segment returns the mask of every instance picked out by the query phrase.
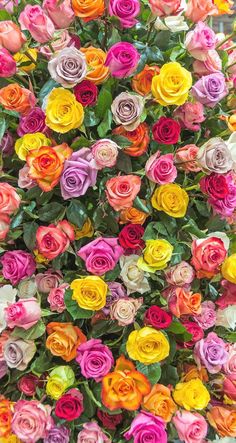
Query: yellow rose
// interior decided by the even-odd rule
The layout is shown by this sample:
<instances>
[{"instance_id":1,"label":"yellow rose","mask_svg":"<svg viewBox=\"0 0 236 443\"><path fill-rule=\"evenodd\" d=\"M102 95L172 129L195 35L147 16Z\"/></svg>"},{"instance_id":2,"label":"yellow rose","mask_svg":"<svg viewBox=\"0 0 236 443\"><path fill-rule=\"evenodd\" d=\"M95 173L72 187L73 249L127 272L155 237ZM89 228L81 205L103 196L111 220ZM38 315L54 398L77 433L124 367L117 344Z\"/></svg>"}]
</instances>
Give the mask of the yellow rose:
<instances>
[{"instance_id":1,"label":"yellow rose","mask_svg":"<svg viewBox=\"0 0 236 443\"><path fill-rule=\"evenodd\" d=\"M58 366L50 372L47 382L46 387L46 391L47 395L48 395L55 400L59 399L62 395L68 388L74 384L75 380L75 376L73 370L68 366Z\"/></svg>"},{"instance_id":2,"label":"yellow rose","mask_svg":"<svg viewBox=\"0 0 236 443\"><path fill-rule=\"evenodd\" d=\"M50 128L56 132L61 133L66 133L71 130L79 128L82 124L84 119L84 112L83 107L76 99L72 92L63 88L59 87L60 88L54 88L49 95L46 106L46 125Z\"/></svg>"},{"instance_id":3,"label":"yellow rose","mask_svg":"<svg viewBox=\"0 0 236 443\"><path fill-rule=\"evenodd\" d=\"M173 246L166 240L162 239L155 240L146 240L146 246L144 250L143 257L140 257L138 261L138 267L145 271L153 273L158 270L161 270L167 267L167 263L171 258L173 250Z\"/></svg>"},{"instance_id":4,"label":"yellow rose","mask_svg":"<svg viewBox=\"0 0 236 443\"><path fill-rule=\"evenodd\" d=\"M73 280L70 286L73 291L72 299L76 301L81 308L89 310L100 310L105 306L106 302L106 298L108 290L108 286L100 277L96 276L86 276L88 277Z\"/></svg>"},{"instance_id":5,"label":"yellow rose","mask_svg":"<svg viewBox=\"0 0 236 443\"><path fill-rule=\"evenodd\" d=\"M236 284L236 253L234 254L233 254L227 258L225 260L222 265L221 270L222 275L224 278L232 283Z\"/></svg>"},{"instance_id":6,"label":"yellow rose","mask_svg":"<svg viewBox=\"0 0 236 443\"><path fill-rule=\"evenodd\" d=\"M170 216L176 218L180 218L185 216L189 201L188 193L177 184L170 183L172 184L165 184L155 189L151 199L152 206L156 209L160 211L164 211L166 213Z\"/></svg>"},{"instance_id":7,"label":"yellow rose","mask_svg":"<svg viewBox=\"0 0 236 443\"><path fill-rule=\"evenodd\" d=\"M75 239L78 240L85 237L92 237L94 233L94 229L91 220L88 218L84 224L81 229L80 229L75 226Z\"/></svg>"},{"instance_id":8,"label":"yellow rose","mask_svg":"<svg viewBox=\"0 0 236 443\"><path fill-rule=\"evenodd\" d=\"M191 73L184 68L177 62L170 62L163 65L160 70L159 74L154 76L152 80L152 84L151 89L154 97L157 102L164 106L175 105L181 105L185 103L188 97L188 92L192 85L192 78Z\"/></svg>"},{"instance_id":9,"label":"yellow rose","mask_svg":"<svg viewBox=\"0 0 236 443\"><path fill-rule=\"evenodd\" d=\"M132 331L127 339L126 349L130 358L138 361L147 365L159 362L165 359L169 354L170 348L169 343L165 335L160 331L158 331L151 327L144 327L139 330Z\"/></svg>"},{"instance_id":10,"label":"yellow rose","mask_svg":"<svg viewBox=\"0 0 236 443\"><path fill-rule=\"evenodd\" d=\"M15 144L15 149L16 153L21 160L26 160L26 158L30 150L38 149L43 146L50 146L51 142L44 134L40 132L35 132L37 133L29 133L18 139Z\"/></svg>"},{"instance_id":11,"label":"yellow rose","mask_svg":"<svg viewBox=\"0 0 236 443\"><path fill-rule=\"evenodd\" d=\"M3 443L21 443L21 440L17 438L18 437L14 434L11 434L7 437L1 437L0 442Z\"/></svg>"},{"instance_id":12,"label":"yellow rose","mask_svg":"<svg viewBox=\"0 0 236 443\"><path fill-rule=\"evenodd\" d=\"M17 63L20 69L21 70L25 72L29 72L35 69L36 65L37 64L32 62L31 58L32 59L35 60L36 63L37 59L38 54L36 49L34 48L29 48L27 51L27 52L31 57L30 59L26 54L18 52L13 55L13 57ZM27 64L25 66L25 63L29 63ZM20 65L23 64L23 66ZM31 63L28 62L30 62L31 60Z\"/></svg>"},{"instance_id":13,"label":"yellow rose","mask_svg":"<svg viewBox=\"0 0 236 443\"><path fill-rule=\"evenodd\" d=\"M47 264L49 263L49 260L45 258L42 254L39 253L38 249L34 249L33 251L35 258L36 263L42 264L40 263Z\"/></svg>"},{"instance_id":14,"label":"yellow rose","mask_svg":"<svg viewBox=\"0 0 236 443\"><path fill-rule=\"evenodd\" d=\"M187 410L195 409L200 410L206 408L210 400L210 396L208 391L202 382L198 377L189 381L180 383L177 384L173 393L173 397L175 402L180 406Z\"/></svg>"}]
</instances>

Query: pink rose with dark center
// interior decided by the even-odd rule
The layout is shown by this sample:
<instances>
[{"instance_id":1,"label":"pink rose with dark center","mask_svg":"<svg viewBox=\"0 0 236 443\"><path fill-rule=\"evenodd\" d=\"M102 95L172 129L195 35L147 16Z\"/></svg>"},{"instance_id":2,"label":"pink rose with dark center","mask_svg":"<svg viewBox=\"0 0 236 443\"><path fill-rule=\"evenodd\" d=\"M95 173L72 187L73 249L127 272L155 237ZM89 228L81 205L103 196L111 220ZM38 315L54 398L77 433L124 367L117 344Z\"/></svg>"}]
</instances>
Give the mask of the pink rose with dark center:
<instances>
[{"instance_id":1,"label":"pink rose with dark center","mask_svg":"<svg viewBox=\"0 0 236 443\"><path fill-rule=\"evenodd\" d=\"M105 66L108 66L112 76L120 79L128 77L136 70L138 63L140 59L140 55L135 47L131 43L125 42L118 42L109 49L105 63Z\"/></svg>"},{"instance_id":2,"label":"pink rose with dark center","mask_svg":"<svg viewBox=\"0 0 236 443\"><path fill-rule=\"evenodd\" d=\"M167 443L167 434L165 428L166 425L163 419L157 416L155 416L148 412L142 411L133 419L130 429L124 435L126 440L134 439L134 443L144 443L148 442L155 443Z\"/></svg>"},{"instance_id":3,"label":"pink rose with dark center","mask_svg":"<svg viewBox=\"0 0 236 443\"><path fill-rule=\"evenodd\" d=\"M20 119L19 124L17 128L17 134L21 137L25 134L38 132L45 133L48 129L45 123L45 114L43 110L39 107L33 107L26 116L21 116Z\"/></svg>"},{"instance_id":4,"label":"pink rose with dark center","mask_svg":"<svg viewBox=\"0 0 236 443\"><path fill-rule=\"evenodd\" d=\"M24 376L20 378L17 384L17 386L20 392L21 392L25 395L30 397L35 395L36 393L36 388L38 385L40 381L40 380L36 375L32 374L28 373L30 374L25 374Z\"/></svg>"},{"instance_id":5,"label":"pink rose with dark center","mask_svg":"<svg viewBox=\"0 0 236 443\"><path fill-rule=\"evenodd\" d=\"M86 245L80 249L77 253L78 256L82 258L85 262L86 269L93 274L98 275L102 275L111 270L113 270L122 254L123 254L123 249L118 243L118 238L106 238L100 237Z\"/></svg>"}]
</instances>

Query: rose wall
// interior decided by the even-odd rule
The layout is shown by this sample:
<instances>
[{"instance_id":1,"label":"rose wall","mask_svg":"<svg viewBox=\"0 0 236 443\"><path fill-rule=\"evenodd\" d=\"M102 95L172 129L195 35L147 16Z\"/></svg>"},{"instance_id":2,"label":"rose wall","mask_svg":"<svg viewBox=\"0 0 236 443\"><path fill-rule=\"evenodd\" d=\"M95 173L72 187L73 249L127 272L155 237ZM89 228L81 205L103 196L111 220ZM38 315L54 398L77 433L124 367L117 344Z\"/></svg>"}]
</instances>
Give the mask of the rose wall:
<instances>
[{"instance_id":1,"label":"rose wall","mask_svg":"<svg viewBox=\"0 0 236 443\"><path fill-rule=\"evenodd\" d=\"M215 34L212 24L215 17L233 13L233 0L60 0L0 0L0 359L0 443L120 443L128 441L132 443L234 443L236 436L236 209L236 62L235 25L230 35Z\"/></svg>"}]
</instances>

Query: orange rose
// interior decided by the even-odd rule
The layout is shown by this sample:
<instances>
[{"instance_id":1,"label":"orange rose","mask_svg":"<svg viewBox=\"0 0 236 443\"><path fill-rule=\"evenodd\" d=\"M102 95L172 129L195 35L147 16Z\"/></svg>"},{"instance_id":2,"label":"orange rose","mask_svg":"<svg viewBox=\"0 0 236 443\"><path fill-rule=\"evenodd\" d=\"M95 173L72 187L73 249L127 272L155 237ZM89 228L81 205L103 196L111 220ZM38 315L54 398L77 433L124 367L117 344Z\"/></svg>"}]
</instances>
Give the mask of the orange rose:
<instances>
[{"instance_id":1,"label":"orange rose","mask_svg":"<svg viewBox=\"0 0 236 443\"><path fill-rule=\"evenodd\" d=\"M13 407L13 403L6 399L2 396L0 396L0 437L7 437L10 435L11 429L12 413Z\"/></svg>"},{"instance_id":2,"label":"orange rose","mask_svg":"<svg viewBox=\"0 0 236 443\"><path fill-rule=\"evenodd\" d=\"M16 83L12 83L7 86L0 89L0 103L5 109L15 111L20 113L25 116L33 106L34 107L36 103L36 99L34 95L30 90L23 88Z\"/></svg>"},{"instance_id":3,"label":"orange rose","mask_svg":"<svg viewBox=\"0 0 236 443\"><path fill-rule=\"evenodd\" d=\"M136 370L134 364L121 355L117 360L114 372L106 374L102 381L102 391L101 396L103 404L111 411L121 408L129 410L136 410L140 407L143 397L149 393L151 389L150 383L146 376Z\"/></svg>"},{"instance_id":4,"label":"orange rose","mask_svg":"<svg viewBox=\"0 0 236 443\"><path fill-rule=\"evenodd\" d=\"M105 5L104 0L72 0L72 7L74 11L75 15L82 19L84 22L88 22L92 20L94 20L102 16L105 10Z\"/></svg>"},{"instance_id":5,"label":"orange rose","mask_svg":"<svg viewBox=\"0 0 236 443\"><path fill-rule=\"evenodd\" d=\"M143 225L149 215L146 213L137 209L134 207L129 207L131 208L124 209L120 211L119 217L119 223L122 224L131 223L135 224L139 224Z\"/></svg>"},{"instance_id":6,"label":"orange rose","mask_svg":"<svg viewBox=\"0 0 236 443\"><path fill-rule=\"evenodd\" d=\"M176 317L180 317L181 315L190 314L195 315L200 314L201 310L201 293L193 293L177 286L169 295L168 300L168 305L170 310Z\"/></svg>"},{"instance_id":7,"label":"orange rose","mask_svg":"<svg viewBox=\"0 0 236 443\"><path fill-rule=\"evenodd\" d=\"M220 406L215 406L211 408L210 412L207 413L207 417L209 422L211 425L217 432L220 436L224 437L228 436L229 437L236 437L236 412L235 408L226 407Z\"/></svg>"},{"instance_id":8,"label":"orange rose","mask_svg":"<svg viewBox=\"0 0 236 443\"><path fill-rule=\"evenodd\" d=\"M186 382L193 379L198 378L202 381L204 382L208 382L209 379L207 371L204 367L198 368L194 365L185 364L184 367L184 373L181 379L182 382Z\"/></svg>"},{"instance_id":9,"label":"orange rose","mask_svg":"<svg viewBox=\"0 0 236 443\"><path fill-rule=\"evenodd\" d=\"M144 397L142 405L144 409L152 413L153 415L162 417L165 422L169 422L177 408L171 396L171 393L169 388L161 384L157 384L152 387L151 391L148 395Z\"/></svg>"},{"instance_id":10,"label":"orange rose","mask_svg":"<svg viewBox=\"0 0 236 443\"><path fill-rule=\"evenodd\" d=\"M0 47L3 47L9 51L15 53L19 51L23 45L27 40L23 33L21 31L19 27L14 22L10 20L5 20L7 21L1 21L0 34Z\"/></svg>"},{"instance_id":11,"label":"orange rose","mask_svg":"<svg viewBox=\"0 0 236 443\"><path fill-rule=\"evenodd\" d=\"M153 66L145 65L145 66L142 71L137 74L133 77L131 85L133 90L140 94L140 95L144 96L150 93L151 92L151 88L152 78L159 73L160 70L158 66Z\"/></svg>"},{"instance_id":12,"label":"orange rose","mask_svg":"<svg viewBox=\"0 0 236 443\"><path fill-rule=\"evenodd\" d=\"M228 117L227 116L227 121L228 127L232 132L236 131L236 111L234 114Z\"/></svg>"},{"instance_id":13,"label":"orange rose","mask_svg":"<svg viewBox=\"0 0 236 443\"><path fill-rule=\"evenodd\" d=\"M132 157L138 157L144 154L147 150L150 141L149 132L149 128L147 124L145 123L140 123L138 127L135 130L131 131L126 131L124 127L120 126L114 129L113 132L115 134L120 135L127 138L132 144L131 145L126 147L123 151L127 154Z\"/></svg>"},{"instance_id":14,"label":"orange rose","mask_svg":"<svg viewBox=\"0 0 236 443\"><path fill-rule=\"evenodd\" d=\"M95 84L98 85L102 83L108 78L109 74L109 70L110 69L105 66L106 54L102 49L93 47L94 46L90 46L86 48L80 48L80 51L84 53L85 54L86 62L88 66L88 72L85 79L89 80Z\"/></svg>"},{"instance_id":15,"label":"orange rose","mask_svg":"<svg viewBox=\"0 0 236 443\"><path fill-rule=\"evenodd\" d=\"M59 182L65 160L69 158L72 153L72 151L66 143L61 143L63 144L53 147L42 147L38 149L31 150L27 156L26 160L29 167L29 176L36 181L39 187L45 192L51 191L57 184Z\"/></svg>"},{"instance_id":16,"label":"orange rose","mask_svg":"<svg viewBox=\"0 0 236 443\"><path fill-rule=\"evenodd\" d=\"M76 351L78 346L86 341L86 337L79 328L71 323L66 323L52 322L47 325L47 329L48 337L46 341L46 346L50 351L54 355L61 358L67 362L73 360L76 356Z\"/></svg>"}]
</instances>

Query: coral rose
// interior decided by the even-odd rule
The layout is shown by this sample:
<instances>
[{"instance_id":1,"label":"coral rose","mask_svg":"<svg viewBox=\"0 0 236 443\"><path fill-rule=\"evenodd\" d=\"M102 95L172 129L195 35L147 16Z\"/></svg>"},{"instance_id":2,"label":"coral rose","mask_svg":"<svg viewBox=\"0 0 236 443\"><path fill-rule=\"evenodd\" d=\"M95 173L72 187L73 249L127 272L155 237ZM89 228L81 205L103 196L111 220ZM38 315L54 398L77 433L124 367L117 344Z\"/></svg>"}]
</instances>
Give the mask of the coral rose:
<instances>
[{"instance_id":1,"label":"coral rose","mask_svg":"<svg viewBox=\"0 0 236 443\"><path fill-rule=\"evenodd\" d=\"M204 0L204 2L201 0L189 0L187 5L187 9L185 14L188 19L195 23L206 20L207 17L214 15L217 13L217 9L212 0Z\"/></svg>"},{"instance_id":2,"label":"coral rose","mask_svg":"<svg viewBox=\"0 0 236 443\"><path fill-rule=\"evenodd\" d=\"M132 157L138 157L144 154L147 150L150 140L149 132L149 128L147 124L144 122L138 125L137 128L131 131L127 131L122 125L117 127L113 130L113 134L119 135L124 137L128 139L127 141L131 143L125 147L123 151L126 154Z\"/></svg>"},{"instance_id":3,"label":"coral rose","mask_svg":"<svg viewBox=\"0 0 236 443\"><path fill-rule=\"evenodd\" d=\"M105 66L106 54L102 49L93 47L94 46L88 46L90 47L80 49L81 52L84 53L88 69L87 76L86 74L86 79L89 80L96 85L98 85L102 83L108 78L109 74L109 68Z\"/></svg>"},{"instance_id":4,"label":"coral rose","mask_svg":"<svg viewBox=\"0 0 236 443\"><path fill-rule=\"evenodd\" d=\"M39 253L49 260L51 260L55 258L59 255L63 253L69 247L70 241L74 241L74 231L67 221L68 225L69 231L65 232L59 224L56 226L52 224L48 226L40 226L36 233L36 240Z\"/></svg>"},{"instance_id":5,"label":"coral rose","mask_svg":"<svg viewBox=\"0 0 236 443\"><path fill-rule=\"evenodd\" d=\"M36 103L36 99L34 95L31 91L20 86L16 83L13 83L0 89L0 104L7 110L18 112L23 115L26 115L32 107L34 107Z\"/></svg>"},{"instance_id":6,"label":"coral rose","mask_svg":"<svg viewBox=\"0 0 236 443\"><path fill-rule=\"evenodd\" d=\"M204 239L198 239L193 240L192 245L192 258L191 263L194 267L197 272L197 277L202 278L206 277L209 278L218 273L221 265L225 259L227 255L227 251L224 243L222 239L218 237L214 237L214 234Z\"/></svg>"},{"instance_id":7,"label":"coral rose","mask_svg":"<svg viewBox=\"0 0 236 443\"><path fill-rule=\"evenodd\" d=\"M171 393L169 388L161 384L155 384L152 388L151 392L146 396L145 396L143 400L142 407L156 416L162 417L165 422L169 422L171 420L172 416L176 410L176 406L173 400L172 401Z\"/></svg>"},{"instance_id":8,"label":"coral rose","mask_svg":"<svg viewBox=\"0 0 236 443\"><path fill-rule=\"evenodd\" d=\"M145 66L142 71L135 75L132 79L131 85L133 90L139 94L143 96L144 96L150 93L151 91L152 78L159 73L160 70L158 66L154 65L154 66L145 65Z\"/></svg>"},{"instance_id":9,"label":"coral rose","mask_svg":"<svg viewBox=\"0 0 236 443\"><path fill-rule=\"evenodd\" d=\"M141 180L138 176L129 174L131 175L120 176L109 179L106 183L106 196L110 205L117 211L127 208L131 207L135 198L139 192L141 187Z\"/></svg>"},{"instance_id":10,"label":"coral rose","mask_svg":"<svg viewBox=\"0 0 236 443\"><path fill-rule=\"evenodd\" d=\"M195 315L200 314L201 310L201 293L193 293L186 290L182 288L177 287L167 295L168 306L172 314L179 318L181 315L190 314ZM165 295L163 292L162 294L164 297Z\"/></svg>"},{"instance_id":11,"label":"coral rose","mask_svg":"<svg viewBox=\"0 0 236 443\"><path fill-rule=\"evenodd\" d=\"M221 437L236 437L236 412L235 408L226 407L220 406L213 406L207 414L207 418L212 427L214 428Z\"/></svg>"},{"instance_id":12,"label":"coral rose","mask_svg":"<svg viewBox=\"0 0 236 443\"><path fill-rule=\"evenodd\" d=\"M1 216L4 215L12 215L19 208L21 200L20 196L19 196L14 188L10 184L3 182L2 181L0 188L0 210Z\"/></svg>"},{"instance_id":13,"label":"coral rose","mask_svg":"<svg viewBox=\"0 0 236 443\"><path fill-rule=\"evenodd\" d=\"M50 322L47 326L47 330L48 336L46 342L46 348L55 356L60 357L67 362L68 362L76 358L76 351L78 346L86 341L86 337L79 328L71 323Z\"/></svg>"},{"instance_id":14,"label":"coral rose","mask_svg":"<svg viewBox=\"0 0 236 443\"><path fill-rule=\"evenodd\" d=\"M9 51L14 53L19 52L26 40L27 40L23 33L22 33L20 29L14 22L10 20L5 20L7 21L1 21L0 38L0 46L1 46Z\"/></svg>"}]
</instances>

